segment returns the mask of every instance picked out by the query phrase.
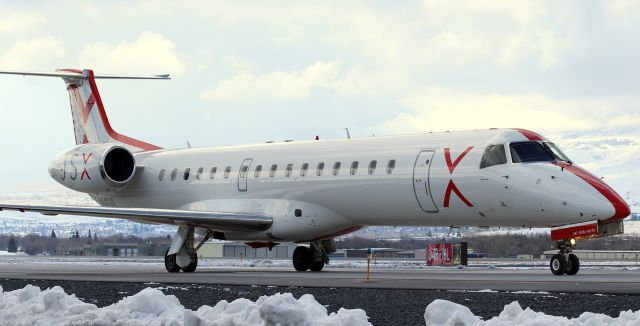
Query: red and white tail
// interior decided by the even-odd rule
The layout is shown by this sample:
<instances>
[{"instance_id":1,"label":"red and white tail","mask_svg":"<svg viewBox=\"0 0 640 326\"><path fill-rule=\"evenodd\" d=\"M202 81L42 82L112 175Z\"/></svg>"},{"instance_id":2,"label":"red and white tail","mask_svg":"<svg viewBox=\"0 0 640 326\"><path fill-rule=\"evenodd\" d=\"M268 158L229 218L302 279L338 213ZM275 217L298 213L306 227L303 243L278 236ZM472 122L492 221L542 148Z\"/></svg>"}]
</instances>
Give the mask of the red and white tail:
<instances>
[{"instance_id":1,"label":"red and white tail","mask_svg":"<svg viewBox=\"0 0 640 326\"><path fill-rule=\"evenodd\" d=\"M168 75L144 76L94 75L93 70L60 69L53 73L26 72L8 71L0 71L1 74L11 74L52 77L61 77L65 81L69 95L75 135L76 144L99 143L121 143L135 152L140 151L148 151L162 149L160 147L135 139L120 134L113 130L110 124L95 81L96 78L122 79L169 79Z\"/></svg>"}]
</instances>

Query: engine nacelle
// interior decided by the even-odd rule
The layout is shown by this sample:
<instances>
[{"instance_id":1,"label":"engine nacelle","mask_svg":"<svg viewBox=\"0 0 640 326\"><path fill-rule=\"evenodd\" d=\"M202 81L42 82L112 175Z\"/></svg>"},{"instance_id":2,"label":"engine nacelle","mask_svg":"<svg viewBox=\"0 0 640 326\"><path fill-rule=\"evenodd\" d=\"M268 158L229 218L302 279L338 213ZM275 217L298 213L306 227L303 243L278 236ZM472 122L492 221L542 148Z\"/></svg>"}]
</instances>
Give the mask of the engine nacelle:
<instances>
[{"instance_id":1,"label":"engine nacelle","mask_svg":"<svg viewBox=\"0 0 640 326\"><path fill-rule=\"evenodd\" d=\"M49 173L52 178L64 186L76 191L88 193L102 193L106 192L117 191L125 187L132 179L135 173L135 159L131 152L124 147L116 144L104 143L106 144L88 144L80 145L60 155L52 161L49 167Z\"/></svg>"}]
</instances>

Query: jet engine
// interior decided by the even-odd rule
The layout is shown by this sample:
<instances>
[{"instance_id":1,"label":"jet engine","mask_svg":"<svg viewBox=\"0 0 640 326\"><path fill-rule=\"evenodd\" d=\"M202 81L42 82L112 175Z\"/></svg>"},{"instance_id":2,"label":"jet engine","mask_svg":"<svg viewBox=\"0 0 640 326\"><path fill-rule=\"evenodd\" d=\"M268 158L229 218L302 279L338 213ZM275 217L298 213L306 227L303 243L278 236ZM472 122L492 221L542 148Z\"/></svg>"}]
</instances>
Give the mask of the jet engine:
<instances>
[{"instance_id":1,"label":"jet engine","mask_svg":"<svg viewBox=\"0 0 640 326\"><path fill-rule=\"evenodd\" d=\"M87 193L100 193L117 191L125 187L132 179L135 173L135 159L131 152L121 145L106 143L102 144L83 144L63 153L51 162L49 169L49 173L52 178L64 186L76 191Z\"/></svg>"}]
</instances>

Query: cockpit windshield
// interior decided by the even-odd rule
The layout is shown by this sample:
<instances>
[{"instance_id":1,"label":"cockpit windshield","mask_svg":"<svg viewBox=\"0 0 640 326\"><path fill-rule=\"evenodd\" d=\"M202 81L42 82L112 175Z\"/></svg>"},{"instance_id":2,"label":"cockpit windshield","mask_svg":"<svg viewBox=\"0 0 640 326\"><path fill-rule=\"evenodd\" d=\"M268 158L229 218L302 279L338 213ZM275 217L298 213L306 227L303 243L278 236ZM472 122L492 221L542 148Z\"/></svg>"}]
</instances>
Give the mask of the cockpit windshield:
<instances>
[{"instance_id":1,"label":"cockpit windshield","mask_svg":"<svg viewBox=\"0 0 640 326\"><path fill-rule=\"evenodd\" d=\"M555 161L556 159L553 154L553 152L548 149L540 143L535 141L530 141L526 142L510 143L510 150L512 158L512 163L533 162L548 162Z\"/></svg>"},{"instance_id":2,"label":"cockpit windshield","mask_svg":"<svg viewBox=\"0 0 640 326\"><path fill-rule=\"evenodd\" d=\"M553 153L556 158L556 159L567 162L571 163L571 160L553 143L549 142L545 142L544 145L546 147Z\"/></svg>"},{"instance_id":3,"label":"cockpit windshield","mask_svg":"<svg viewBox=\"0 0 640 326\"><path fill-rule=\"evenodd\" d=\"M563 161L571 163L570 159L554 144L550 142L545 142L530 141L526 142L510 143L510 149L513 163L530 162L540 162Z\"/></svg>"}]
</instances>

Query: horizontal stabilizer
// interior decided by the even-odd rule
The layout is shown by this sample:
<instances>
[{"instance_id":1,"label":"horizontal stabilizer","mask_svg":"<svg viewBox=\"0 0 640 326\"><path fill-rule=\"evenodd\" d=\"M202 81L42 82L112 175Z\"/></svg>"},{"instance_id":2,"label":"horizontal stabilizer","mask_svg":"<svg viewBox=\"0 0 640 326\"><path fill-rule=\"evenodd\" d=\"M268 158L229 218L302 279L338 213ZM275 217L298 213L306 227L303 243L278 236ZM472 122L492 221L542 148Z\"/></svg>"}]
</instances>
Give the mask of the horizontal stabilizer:
<instances>
[{"instance_id":1,"label":"horizontal stabilizer","mask_svg":"<svg viewBox=\"0 0 640 326\"><path fill-rule=\"evenodd\" d=\"M125 219L146 223L178 225L186 225L196 227L200 227L223 231L241 231L246 232L267 230L273 223L272 217L251 213L223 212L162 209L138 208L124 208L81 206L42 206L6 204L0 203L0 210L11 210L23 212L36 212L45 215L73 215Z\"/></svg>"},{"instance_id":2,"label":"horizontal stabilizer","mask_svg":"<svg viewBox=\"0 0 640 326\"><path fill-rule=\"evenodd\" d=\"M70 78L77 79L87 79L89 75L80 70L67 70L61 70L56 72L38 72L16 71L0 71L0 74L7 74L27 76L52 77ZM106 74L100 75L96 74L93 78L100 79L157 79L166 80L171 79L169 74L164 74L147 76L135 75L112 75Z\"/></svg>"}]
</instances>

